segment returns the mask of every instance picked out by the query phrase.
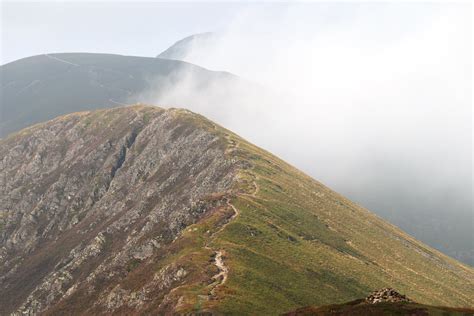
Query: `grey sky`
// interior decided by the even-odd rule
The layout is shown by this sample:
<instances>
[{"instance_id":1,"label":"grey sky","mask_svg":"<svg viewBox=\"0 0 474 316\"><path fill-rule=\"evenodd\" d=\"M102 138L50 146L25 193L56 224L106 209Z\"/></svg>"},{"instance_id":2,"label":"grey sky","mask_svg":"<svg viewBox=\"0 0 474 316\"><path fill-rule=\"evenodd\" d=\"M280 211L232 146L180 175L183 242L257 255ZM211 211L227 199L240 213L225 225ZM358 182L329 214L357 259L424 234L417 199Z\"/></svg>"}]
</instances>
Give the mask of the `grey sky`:
<instances>
[{"instance_id":1,"label":"grey sky","mask_svg":"<svg viewBox=\"0 0 474 316\"><path fill-rule=\"evenodd\" d=\"M1 64L21 58L37 54L57 52L102 52L142 56L155 56L179 39L194 33L219 30L225 27L227 21L231 20L234 14L245 5L239 4L219 4L149 3L132 2L126 3L88 2L36 2L32 3L18 2L2 2L2 35Z\"/></svg>"},{"instance_id":2,"label":"grey sky","mask_svg":"<svg viewBox=\"0 0 474 316\"><path fill-rule=\"evenodd\" d=\"M258 4L238 3L125 2L112 3L108 1L80 2L76 1L48 2L1 1L2 46L0 60L1 64L32 55L57 52L104 52L129 55L146 56L154 56L171 45L177 40L192 34L213 31L222 31L228 28L235 17L243 12L256 9L264 12L269 26L279 22L279 18L291 7L303 6L281 3L262 3ZM300 10L300 15L304 15L300 21L315 20L317 16L320 20L317 24L324 25L329 21L333 25L342 26L351 15L345 13L354 10L359 4L348 4L331 8L321 3L311 4L313 10ZM381 34L386 38L386 34Z\"/></svg>"}]
</instances>

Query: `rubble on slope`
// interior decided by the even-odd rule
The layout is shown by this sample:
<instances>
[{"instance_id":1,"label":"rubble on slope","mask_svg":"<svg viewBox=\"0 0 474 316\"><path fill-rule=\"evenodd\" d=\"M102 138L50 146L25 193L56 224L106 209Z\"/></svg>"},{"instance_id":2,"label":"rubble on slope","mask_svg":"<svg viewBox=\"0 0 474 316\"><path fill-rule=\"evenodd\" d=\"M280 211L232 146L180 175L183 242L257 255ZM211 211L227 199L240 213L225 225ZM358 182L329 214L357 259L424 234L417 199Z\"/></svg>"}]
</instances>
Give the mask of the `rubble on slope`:
<instances>
[{"instance_id":1,"label":"rubble on slope","mask_svg":"<svg viewBox=\"0 0 474 316\"><path fill-rule=\"evenodd\" d=\"M369 303L370 304L374 304L382 302L411 302L411 300L406 297L406 296L399 293L393 289L391 288L384 288L373 292L368 296L365 298L365 302Z\"/></svg>"}]
</instances>

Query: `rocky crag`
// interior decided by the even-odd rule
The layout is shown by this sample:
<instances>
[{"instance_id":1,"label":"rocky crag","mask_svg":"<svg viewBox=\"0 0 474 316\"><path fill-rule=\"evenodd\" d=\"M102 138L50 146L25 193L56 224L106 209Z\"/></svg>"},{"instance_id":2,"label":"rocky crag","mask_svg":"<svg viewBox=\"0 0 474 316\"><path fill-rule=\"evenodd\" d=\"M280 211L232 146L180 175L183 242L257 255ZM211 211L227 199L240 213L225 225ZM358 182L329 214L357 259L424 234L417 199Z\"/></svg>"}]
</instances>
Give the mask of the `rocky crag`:
<instances>
[{"instance_id":1,"label":"rocky crag","mask_svg":"<svg viewBox=\"0 0 474 316\"><path fill-rule=\"evenodd\" d=\"M368 296L367 296L365 300L367 303L374 304L384 302L410 302L411 300L406 297L406 296L399 293L393 289L391 288L383 288L383 289L375 291Z\"/></svg>"},{"instance_id":2,"label":"rocky crag","mask_svg":"<svg viewBox=\"0 0 474 316\"><path fill-rule=\"evenodd\" d=\"M151 266L171 252L177 238L184 228L197 221L211 211L226 207L226 195L230 195L238 163L225 158L223 140L203 129L193 128L179 110L166 111L152 108L135 107L122 110L72 114L52 121L45 125L32 128L4 141L1 148L2 191L1 196L1 281L4 313L18 309L18 313L34 314L68 297L87 302L92 295L97 301L89 308L110 311L118 310L124 304L138 308L151 298L162 298L172 288L193 275L184 263L172 262L140 281L142 289L132 294L120 284L138 266L144 270L146 265ZM107 292L102 291L113 284Z\"/></svg>"},{"instance_id":3,"label":"rocky crag","mask_svg":"<svg viewBox=\"0 0 474 316\"><path fill-rule=\"evenodd\" d=\"M281 313L301 306L345 301L359 297L374 289L393 286L418 302L455 306L471 306L474 295L474 271L424 245L270 154L197 114L177 109L166 110L148 106L133 106L114 109L69 114L23 130L0 141L0 314L28 315L101 314L151 314L201 312L233 314L270 314Z\"/></svg>"}]
</instances>

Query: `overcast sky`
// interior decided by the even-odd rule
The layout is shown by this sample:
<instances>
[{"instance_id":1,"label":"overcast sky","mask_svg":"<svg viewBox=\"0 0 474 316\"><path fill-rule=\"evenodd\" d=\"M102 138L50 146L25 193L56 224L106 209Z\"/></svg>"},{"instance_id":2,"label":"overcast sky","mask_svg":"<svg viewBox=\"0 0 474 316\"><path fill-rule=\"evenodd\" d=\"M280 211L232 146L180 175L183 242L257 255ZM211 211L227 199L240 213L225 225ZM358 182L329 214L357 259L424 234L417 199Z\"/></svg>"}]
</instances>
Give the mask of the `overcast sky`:
<instances>
[{"instance_id":1,"label":"overcast sky","mask_svg":"<svg viewBox=\"0 0 474 316\"><path fill-rule=\"evenodd\" d=\"M39 2L29 3L14 1L7 2L2 1L2 39L1 60L2 64L21 58L37 54L60 52L102 52L142 56L155 56L178 40L191 34L224 29L227 25L245 4L215 3L200 4L172 3L126 2L119 3L101 2Z\"/></svg>"}]
</instances>

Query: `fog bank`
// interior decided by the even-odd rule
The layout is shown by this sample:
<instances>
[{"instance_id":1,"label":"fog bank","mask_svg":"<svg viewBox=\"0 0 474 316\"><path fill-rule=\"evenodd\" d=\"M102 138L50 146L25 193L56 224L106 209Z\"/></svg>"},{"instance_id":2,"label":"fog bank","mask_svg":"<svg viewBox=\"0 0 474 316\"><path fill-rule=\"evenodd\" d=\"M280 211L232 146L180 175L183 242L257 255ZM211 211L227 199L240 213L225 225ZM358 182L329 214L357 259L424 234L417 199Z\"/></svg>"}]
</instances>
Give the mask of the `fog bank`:
<instances>
[{"instance_id":1,"label":"fog bank","mask_svg":"<svg viewBox=\"0 0 474 316\"><path fill-rule=\"evenodd\" d=\"M469 5L429 4L342 4L326 5L314 3L291 5L254 5L240 11L225 29L217 30L216 39L203 46L195 45L181 59L214 70L225 70L236 74L251 82L237 87L233 84L200 86L191 74L179 74L180 81L172 83L167 94L153 95L153 78L149 89L139 97L156 104L188 108L209 117L258 145L276 154L334 189L376 212L429 244L446 244L438 248L460 258L467 255L474 264L472 225L472 102L471 98L472 76L471 10ZM253 83L263 86L261 92L251 87Z\"/></svg>"}]
</instances>

